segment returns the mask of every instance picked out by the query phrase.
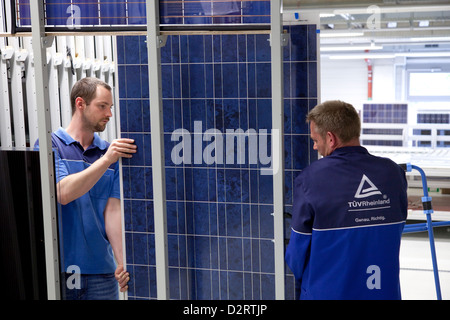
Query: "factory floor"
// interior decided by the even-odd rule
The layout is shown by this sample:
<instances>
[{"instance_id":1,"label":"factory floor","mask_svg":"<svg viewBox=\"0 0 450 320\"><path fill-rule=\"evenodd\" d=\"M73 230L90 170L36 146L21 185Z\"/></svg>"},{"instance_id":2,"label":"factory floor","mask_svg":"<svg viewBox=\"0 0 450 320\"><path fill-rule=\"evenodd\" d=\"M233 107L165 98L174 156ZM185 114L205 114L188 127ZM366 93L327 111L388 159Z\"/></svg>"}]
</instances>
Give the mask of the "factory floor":
<instances>
[{"instance_id":1,"label":"factory floor","mask_svg":"<svg viewBox=\"0 0 450 320\"><path fill-rule=\"evenodd\" d=\"M403 235L400 253L400 276L402 296L403 300L436 300L436 289L432 264L430 246L428 234L425 232ZM435 241L437 261L439 273L442 300L450 300L450 227L435 228Z\"/></svg>"}]
</instances>

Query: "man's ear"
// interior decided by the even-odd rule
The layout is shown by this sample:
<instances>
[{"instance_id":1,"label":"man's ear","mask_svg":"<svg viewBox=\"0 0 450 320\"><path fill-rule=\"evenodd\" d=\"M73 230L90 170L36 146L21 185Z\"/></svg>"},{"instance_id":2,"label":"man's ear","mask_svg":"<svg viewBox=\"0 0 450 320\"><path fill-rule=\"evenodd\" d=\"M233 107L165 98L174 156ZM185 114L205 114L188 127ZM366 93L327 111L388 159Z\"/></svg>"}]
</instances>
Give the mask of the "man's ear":
<instances>
[{"instance_id":1,"label":"man's ear","mask_svg":"<svg viewBox=\"0 0 450 320\"><path fill-rule=\"evenodd\" d=\"M75 100L75 106L77 110L80 109L84 109L86 106L86 104L83 98L79 97L78 96Z\"/></svg>"},{"instance_id":2,"label":"man's ear","mask_svg":"<svg viewBox=\"0 0 450 320\"><path fill-rule=\"evenodd\" d=\"M333 133L329 131L326 134L326 142L331 149L334 149L339 144L339 140L337 136Z\"/></svg>"}]
</instances>

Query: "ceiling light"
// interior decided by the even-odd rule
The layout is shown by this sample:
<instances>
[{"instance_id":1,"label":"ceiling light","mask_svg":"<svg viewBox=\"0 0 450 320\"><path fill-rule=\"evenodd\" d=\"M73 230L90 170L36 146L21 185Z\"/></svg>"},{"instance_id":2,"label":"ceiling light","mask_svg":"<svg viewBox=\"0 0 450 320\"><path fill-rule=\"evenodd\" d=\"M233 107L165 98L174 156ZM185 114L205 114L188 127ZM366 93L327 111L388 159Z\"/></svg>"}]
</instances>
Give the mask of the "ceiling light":
<instances>
[{"instance_id":1,"label":"ceiling light","mask_svg":"<svg viewBox=\"0 0 450 320\"><path fill-rule=\"evenodd\" d=\"M336 37L348 37L363 36L364 34L364 32L332 32L322 33L321 31L320 36L321 38Z\"/></svg>"},{"instance_id":2,"label":"ceiling light","mask_svg":"<svg viewBox=\"0 0 450 320\"><path fill-rule=\"evenodd\" d=\"M332 13L321 13L319 14L320 18L326 18L333 17L336 15Z\"/></svg>"},{"instance_id":3,"label":"ceiling light","mask_svg":"<svg viewBox=\"0 0 450 320\"><path fill-rule=\"evenodd\" d=\"M339 60L358 59L384 59L393 58L396 56L393 54L378 54L372 53L374 54L357 54L337 55L333 55L329 56L329 59L335 60Z\"/></svg>"},{"instance_id":4,"label":"ceiling light","mask_svg":"<svg viewBox=\"0 0 450 320\"><path fill-rule=\"evenodd\" d=\"M387 25L388 28L396 28L397 26L397 22L388 22Z\"/></svg>"},{"instance_id":5,"label":"ceiling light","mask_svg":"<svg viewBox=\"0 0 450 320\"><path fill-rule=\"evenodd\" d=\"M397 56L410 57L450 57L450 52L446 51L448 52L414 52L398 53L394 54Z\"/></svg>"},{"instance_id":6,"label":"ceiling light","mask_svg":"<svg viewBox=\"0 0 450 320\"><path fill-rule=\"evenodd\" d=\"M358 46L354 45L356 46L321 46L320 49L322 51L354 51L375 50L379 50L383 49L383 46L371 45L362 46Z\"/></svg>"},{"instance_id":7,"label":"ceiling light","mask_svg":"<svg viewBox=\"0 0 450 320\"><path fill-rule=\"evenodd\" d=\"M347 13L340 13L340 16L344 19L348 21L348 20L352 20L352 22L355 18L351 15Z\"/></svg>"},{"instance_id":8,"label":"ceiling light","mask_svg":"<svg viewBox=\"0 0 450 320\"><path fill-rule=\"evenodd\" d=\"M407 53L367 53L345 54L327 55L323 55L323 57L329 57L329 59L334 60L360 59L385 59L399 57L450 57L450 52L411 52Z\"/></svg>"},{"instance_id":9,"label":"ceiling light","mask_svg":"<svg viewBox=\"0 0 450 320\"><path fill-rule=\"evenodd\" d=\"M426 42L441 41L450 41L450 37L442 37L437 36L433 37L413 37L409 39L412 41L422 41Z\"/></svg>"},{"instance_id":10,"label":"ceiling light","mask_svg":"<svg viewBox=\"0 0 450 320\"><path fill-rule=\"evenodd\" d=\"M419 27L428 27L429 25L429 21L427 20L422 20L424 21L419 21Z\"/></svg>"}]
</instances>

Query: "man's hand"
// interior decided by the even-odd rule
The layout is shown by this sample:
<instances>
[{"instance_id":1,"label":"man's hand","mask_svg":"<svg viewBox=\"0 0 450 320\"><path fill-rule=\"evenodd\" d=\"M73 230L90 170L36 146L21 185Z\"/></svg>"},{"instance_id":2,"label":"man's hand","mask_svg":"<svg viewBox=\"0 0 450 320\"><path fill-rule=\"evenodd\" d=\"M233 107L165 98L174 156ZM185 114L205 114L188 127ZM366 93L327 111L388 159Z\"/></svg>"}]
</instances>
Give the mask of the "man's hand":
<instances>
[{"instance_id":1,"label":"man's hand","mask_svg":"<svg viewBox=\"0 0 450 320\"><path fill-rule=\"evenodd\" d=\"M130 279L129 274L126 270L125 272L123 265L118 265L115 272L115 277L118 282L120 288L120 292L124 292L128 290L128 286L127 284Z\"/></svg>"},{"instance_id":2,"label":"man's hand","mask_svg":"<svg viewBox=\"0 0 450 320\"><path fill-rule=\"evenodd\" d=\"M133 154L137 152L137 147L134 143L133 139L122 138L113 140L103 158L105 158L112 164L119 160L120 157L131 158Z\"/></svg>"}]
</instances>

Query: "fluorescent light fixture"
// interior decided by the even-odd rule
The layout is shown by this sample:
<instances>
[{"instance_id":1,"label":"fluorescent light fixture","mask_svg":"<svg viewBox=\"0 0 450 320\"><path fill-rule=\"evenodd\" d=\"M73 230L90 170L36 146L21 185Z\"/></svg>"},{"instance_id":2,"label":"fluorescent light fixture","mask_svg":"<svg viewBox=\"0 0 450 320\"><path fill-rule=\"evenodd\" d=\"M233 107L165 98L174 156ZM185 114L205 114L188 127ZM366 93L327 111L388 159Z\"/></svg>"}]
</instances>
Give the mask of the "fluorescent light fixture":
<instances>
[{"instance_id":1,"label":"fluorescent light fixture","mask_svg":"<svg viewBox=\"0 0 450 320\"><path fill-rule=\"evenodd\" d=\"M320 49L322 51L354 51L373 50L379 50L383 49L383 46L371 45L362 46L358 46L354 45L356 46L327 46L329 47L321 46Z\"/></svg>"},{"instance_id":2,"label":"fluorescent light fixture","mask_svg":"<svg viewBox=\"0 0 450 320\"><path fill-rule=\"evenodd\" d=\"M388 59L398 57L450 57L450 52L415 52L411 53L367 53L347 54L325 55L329 57L329 59L334 60L362 59Z\"/></svg>"},{"instance_id":3,"label":"fluorescent light fixture","mask_svg":"<svg viewBox=\"0 0 450 320\"><path fill-rule=\"evenodd\" d=\"M446 51L448 52L414 52L402 53L398 53L394 54L397 56L406 57L450 57L450 52Z\"/></svg>"},{"instance_id":4,"label":"fluorescent light fixture","mask_svg":"<svg viewBox=\"0 0 450 320\"><path fill-rule=\"evenodd\" d=\"M325 32L327 33L320 32L320 36L321 38L340 37L348 37L363 36L364 34L364 32Z\"/></svg>"},{"instance_id":5,"label":"fluorescent light fixture","mask_svg":"<svg viewBox=\"0 0 450 320\"><path fill-rule=\"evenodd\" d=\"M329 59L334 60L340 60L359 59L385 59L394 58L396 54L349 54L347 55L331 55L330 54Z\"/></svg>"},{"instance_id":6,"label":"fluorescent light fixture","mask_svg":"<svg viewBox=\"0 0 450 320\"><path fill-rule=\"evenodd\" d=\"M436 36L432 37L413 37L409 39L412 41L422 41L426 42L441 41L450 41L450 37L443 37Z\"/></svg>"},{"instance_id":7,"label":"fluorescent light fixture","mask_svg":"<svg viewBox=\"0 0 450 320\"><path fill-rule=\"evenodd\" d=\"M321 13L319 14L320 18L324 18L333 17L336 15L333 13Z\"/></svg>"},{"instance_id":8,"label":"fluorescent light fixture","mask_svg":"<svg viewBox=\"0 0 450 320\"><path fill-rule=\"evenodd\" d=\"M427 20L422 20L424 21L419 21L419 27L428 27L429 25L429 21Z\"/></svg>"},{"instance_id":9,"label":"fluorescent light fixture","mask_svg":"<svg viewBox=\"0 0 450 320\"><path fill-rule=\"evenodd\" d=\"M347 13L340 13L340 16L344 19L348 21L349 20L353 20L355 19L351 14Z\"/></svg>"},{"instance_id":10,"label":"fluorescent light fixture","mask_svg":"<svg viewBox=\"0 0 450 320\"><path fill-rule=\"evenodd\" d=\"M397 22L388 22L387 25L388 28L396 28L397 26Z\"/></svg>"}]
</instances>

